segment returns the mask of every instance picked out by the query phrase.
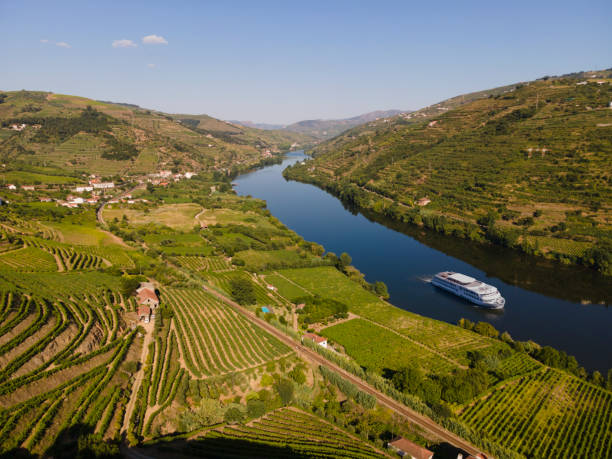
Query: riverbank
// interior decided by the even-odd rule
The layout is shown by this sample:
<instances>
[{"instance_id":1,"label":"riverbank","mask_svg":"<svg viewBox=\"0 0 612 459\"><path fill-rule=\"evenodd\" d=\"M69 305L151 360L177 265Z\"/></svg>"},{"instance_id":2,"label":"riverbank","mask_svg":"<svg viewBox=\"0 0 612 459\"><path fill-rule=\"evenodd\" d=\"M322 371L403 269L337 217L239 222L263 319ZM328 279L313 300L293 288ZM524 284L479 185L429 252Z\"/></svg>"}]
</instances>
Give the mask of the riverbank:
<instances>
[{"instance_id":1,"label":"riverbank","mask_svg":"<svg viewBox=\"0 0 612 459\"><path fill-rule=\"evenodd\" d=\"M326 249L337 253L348 252L353 258L353 263L366 277L369 282L380 280L387 284L391 297L390 302L403 309L454 324L463 317L475 322L488 321L500 330L507 330L515 339L535 341L543 345L549 345L575 356L587 369L605 371L612 366L612 356L599 351L606 348L612 319L609 309L591 303L610 304L610 292L603 278L591 270L556 266L545 260L522 255L508 249L477 244L443 235L421 228L413 228L413 233L403 234L401 228L384 226L368 219L370 215L353 207L348 207L326 192L310 185L283 179L282 172L287 166L307 157L300 153L290 153L282 165L275 165L238 177L235 181L238 193L266 200L271 213L304 238L322 244ZM496 286L507 300L507 307L500 313L485 311L435 289L427 281L434 273L447 269L462 272Z\"/></svg>"},{"instance_id":2,"label":"riverbank","mask_svg":"<svg viewBox=\"0 0 612 459\"><path fill-rule=\"evenodd\" d=\"M546 243L538 235L529 235L523 230L494 222L494 217L478 224L471 221L424 208L430 201L425 199L416 206L408 206L351 182L344 180L330 180L327 174L317 173L315 168L302 163L287 167L282 173L286 179L314 185L326 191L342 201L346 205L390 221L428 229L444 235L483 244L507 248L526 255L553 261L563 266L571 265L595 270L608 278L612 278L612 261L609 247L602 245L595 245L574 241L568 238L546 238Z\"/></svg>"}]
</instances>

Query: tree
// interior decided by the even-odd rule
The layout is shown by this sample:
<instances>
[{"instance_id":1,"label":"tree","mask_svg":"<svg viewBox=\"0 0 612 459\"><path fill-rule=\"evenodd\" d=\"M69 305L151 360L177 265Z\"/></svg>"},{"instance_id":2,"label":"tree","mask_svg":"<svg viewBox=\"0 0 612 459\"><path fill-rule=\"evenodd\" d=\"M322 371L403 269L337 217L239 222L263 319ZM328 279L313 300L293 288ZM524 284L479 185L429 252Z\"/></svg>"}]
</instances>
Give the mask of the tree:
<instances>
[{"instance_id":1,"label":"tree","mask_svg":"<svg viewBox=\"0 0 612 459\"><path fill-rule=\"evenodd\" d=\"M256 303L256 298L255 293L252 282L248 279L239 277L236 277L230 280L230 291L232 296L235 301L242 305L252 304Z\"/></svg>"},{"instance_id":2,"label":"tree","mask_svg":"<svg viewBox=\"0 0 612 459\"><path fill-rule=\"evenodd\" d=\"M381 281L376 281L374 285L374 290L377 295L382 298L387 299L389 298L389 295L387 287L385 283Z\"/></svg>"},{"instance_id":3,"label":"tree","mask_svg":"<svg viewBox=\"0 0 612 459\"><path fill-rule=\"evenodd\" d=\"M421 371L415 367L409 366L401 369L393 375L392 382L397 389L403 392L408 393L416 393L418 388L421 384L423 377Z\"/></svg>"},{"instance_id":4,"label":"tree","mask_svg":"<svg viewBox=\"0 0 612 459\"><path fill-rule=\"evenodd\" d=\"M250 399L252 400L247 401L247 414L249 418L258 418L264 415L266 411L266 406L264 401L254 399Z\"/></svg>"},{"instance_id":5,"label":"tree","mask_svg":"<svg viewBox=\"0 0 612 459\"><path fill-rule=\"evenodd\" d=\"M138 277L125 276L121 278L120 285L120 290L123 296L127 297L132 295L140 285L140 281Z\"/></svg>"},{"instance_id":6,"label":"tree","mask_svg":"<svg viewBox=\"0 0 612 459\"><path fill-rule=\"evenodd\" d=\"M301 368L297 366L296 367L292 369L289 373L289 375L293 381L294 381L298 384L304 384L306 381L306 377L302 368Z\"/></svg>"},{"instance_id":7,"label":"tree","mask_svg":"<svg viewBox=\"0 0 612 459\"><path fill-rule=\"evenodd\" d=\"M592 383L600 386L604 386L604 379L602 375L599 371L597 371L597 370L592 373Z\"/></svg>"},{"instance_id":8,"label":"tree","mask_svg":"<svg viewBox=\"0 0 612 459\"><path fill-rule=\"evenodd\" d=\"M348 253L344 252L340 255L340 268L344 270L347 267L351 265L352 259Z\"/></svg>"},{"instance_id":9,"label":"tree","mask_svg":"<svg viewBox=\"0 0 612 459\"><path fill-rule=\"evenodd\" d=\"M294 385L292 381L284 378L282 378L275 383L274 387L280 398L282 402L285 406L290 404L292 402L294 395Z\"/></svg>"},{"instance_id":10,"label":"tree","mask_svg":"<svg viewBox=\"0 0 612 459\"><path fill-rule=\"evenodd\" d=\"M243 421L244 419L244 415L242 411L237 407L231 407L225 412L224 419L228 424L235 424Z\"/></svg>"},{"instance_id":11,"label":"tree","mask_svg":"<svg viewBox=\"0 0 612 459\"><path fill-rule=\"evenodd\" d=\"M474 327L474 331L482 335L493 338L497 338L499 334L499 332L490 324L482 321L477 323Z\"/></svg>"}]
</instances>

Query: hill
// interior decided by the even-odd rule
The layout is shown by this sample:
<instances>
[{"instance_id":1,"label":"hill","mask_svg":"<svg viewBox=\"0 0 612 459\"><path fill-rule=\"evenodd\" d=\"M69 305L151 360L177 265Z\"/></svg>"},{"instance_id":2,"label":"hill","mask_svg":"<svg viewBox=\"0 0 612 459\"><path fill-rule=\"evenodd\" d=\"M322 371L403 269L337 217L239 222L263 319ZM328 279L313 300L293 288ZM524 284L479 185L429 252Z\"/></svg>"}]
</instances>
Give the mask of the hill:
<instances>
[{"instance_id":1,"label":"hill","mask_svg":"<svg viewBox=\"0 0 612 459\"><path fill-rule=\"evenodd\" d=\"M295 142L307 142L310 138L299 134L239 128L207 116L204 128L187 120L188 115L183 115L184 123L166 114L143 109L134 105L102 102L80 97L33 91L3 92L0 101L0 155L3 162L13 168L58 174L71 174L92 173L106 176L147 173L162 169L199 171L210 167L223 173L246 169L271 159L274 154L288 150Z\"/></svg>"},{"instance_id":2,"label":"hill","mask_svg":"<svg viewBox=\"0 0 612 459\"><path fill-rule=\"evenodd\" d=\"M254 123L250 121L233 121L232 123L248 127L263 129L281 130L287 132L299 133L319 139L323 140L332 138L349 129L358 125L383 118L395 116L401 113L409 113L408 111L394 110L378 110L349 118L341 119L327 119L305 120L301 121L285 126Z\"/></svg>"},{"instance_id":3,"label":"hill","mask_svg":"<svg viewBox=\"0 0 612 459\"><path fill-rule=\"evenodd\" d=\"M286 177L316 184L350 202L394 219L426 226L450 235L509 246L531 253L558 258L563 261L587 264L610 274L612 269L612 188L612 112L609 105L612 98L612 72L608 70L593 73L579 73L558 77L551 77L457 97L412 113L360 125L312 149L313 160L290 168L285 173Z\"/></svg>"},{"instance_id":4,"label":"hill","mask_svg":"<svg viewBox=\"0 0 612 459\"><path fill-rule=\"evenodd\" d=\"M296 147L304 147L315 143L315 137L305 133L300 133L279 129L262 129L219 120L206 115L198 115L176 114L171 116L186 126L196 131L205 135L210 135L228 142L244 145L253 145L259 148L281 150L286 151L290 149L293 144Z\"/></svg>"}]
</instances>

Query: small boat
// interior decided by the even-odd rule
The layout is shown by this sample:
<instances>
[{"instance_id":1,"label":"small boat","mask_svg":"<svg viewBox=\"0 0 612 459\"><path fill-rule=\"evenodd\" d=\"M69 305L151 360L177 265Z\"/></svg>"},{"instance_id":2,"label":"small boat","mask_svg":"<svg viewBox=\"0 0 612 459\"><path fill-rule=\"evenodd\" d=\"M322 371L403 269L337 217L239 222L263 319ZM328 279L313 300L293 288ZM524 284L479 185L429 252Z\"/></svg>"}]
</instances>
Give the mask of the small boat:
<instances>
[{"instance_id":1,"label":"small boat","mask_svg":"<svg viewBox=\"0 0 612 459\"><path fill-rule=\"evenodd\" d=\"M445 271L435 275L431 283L436 286L468 300L477 305L489 309L499 309L503 308L505 304L505 300L501 295L497 288L466 275L459 273L449 271Z\"/></svg>"}]
</instances>

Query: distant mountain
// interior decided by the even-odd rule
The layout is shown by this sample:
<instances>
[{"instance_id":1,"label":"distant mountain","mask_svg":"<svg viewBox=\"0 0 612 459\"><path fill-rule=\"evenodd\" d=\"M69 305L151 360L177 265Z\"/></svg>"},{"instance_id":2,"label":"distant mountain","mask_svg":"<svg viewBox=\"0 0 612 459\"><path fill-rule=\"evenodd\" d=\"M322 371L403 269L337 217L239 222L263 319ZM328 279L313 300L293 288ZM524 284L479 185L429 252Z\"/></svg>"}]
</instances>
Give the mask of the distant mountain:
<instances>
[{"instance_id":1,"label":"distant mountain","mask_svg":"<svg viewBox=\"0 0 612 459\"><path fill-rule=\"evenodd\" d=\"M232 123L248 127L266 130L281 130L305 134L321 140L329 139L353 127L369 122L398 115L402 113L408 113L411 111L393 110L379 110L344 119L326 119L304 120L288 125L280 125L260 123L255 123L251 121L229 121Z\"/></svg>"},{"instance_id":2,"label":"distant mountain","mask_svg":"<svg viewBox=\"0 0 612 459\"><path fill-rule=\"evenodd\" d=\"M278 130L283 129L287 126L279 124L257 123L252 121L248 121L228 120L228 122L233 124L237 124L241 126L265 130Z\"/></svg>"}]
</instances>

